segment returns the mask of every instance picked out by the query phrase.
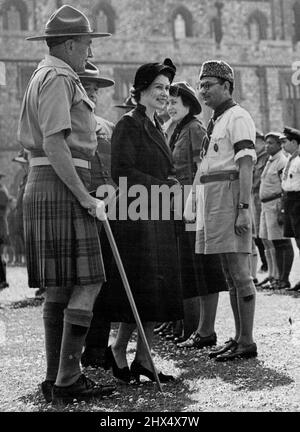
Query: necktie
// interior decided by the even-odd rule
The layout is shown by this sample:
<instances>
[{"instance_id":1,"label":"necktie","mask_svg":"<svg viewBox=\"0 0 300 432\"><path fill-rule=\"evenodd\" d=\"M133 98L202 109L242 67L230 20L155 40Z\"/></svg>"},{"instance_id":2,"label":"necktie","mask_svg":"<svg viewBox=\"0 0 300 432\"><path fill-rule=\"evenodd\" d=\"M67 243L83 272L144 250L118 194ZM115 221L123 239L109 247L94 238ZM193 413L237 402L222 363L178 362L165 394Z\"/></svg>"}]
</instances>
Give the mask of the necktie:
<instances>
[{"instance_id":1,"label":"necktie","mask_svg":"<svg viewBox=\"0 0 300 432\"><path fill-rule=\"evenodd\" d=\"M294 152L290 157L285 168L284 167L283 180L286 180L288 176L288 172L292 161L298 154L298 152Z\"/></svg>"}]
</instances>

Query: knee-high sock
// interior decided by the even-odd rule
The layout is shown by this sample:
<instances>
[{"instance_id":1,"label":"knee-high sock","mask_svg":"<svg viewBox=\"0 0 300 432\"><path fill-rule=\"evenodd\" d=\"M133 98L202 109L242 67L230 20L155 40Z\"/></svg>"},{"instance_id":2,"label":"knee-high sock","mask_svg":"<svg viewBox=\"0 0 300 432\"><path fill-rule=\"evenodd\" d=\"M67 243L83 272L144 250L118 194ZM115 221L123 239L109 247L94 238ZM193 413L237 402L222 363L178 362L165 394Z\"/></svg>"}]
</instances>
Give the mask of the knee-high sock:
<instances>
[{"instance_id":1,"label":"knee-high sock","mask_svg":"<svg viewBox=\"0 0 300 432\"><path fill-rule=\"evenodd\" d=\"M67 308L64 312L64 318L63 335L60 354L59 368L56 380L56 385L61 386L69 386L77 380L81 374L80 362L82 351L87 333L92 319L93 312L79 309L71 309Z\"/></svg>"},{"instance_id":2,"label":"knee-high sock","mask_svg":"<svg viewBox=\"0 0 300 432\"><path fill-rule=\"evenodd\" d=\"M289 277L293 262L294 257L294 253L292 245L290 239L284 239L282 240L275 240L273 241L275 249L276 257L279 273L279 280L285 282L289 282Z\"/></svg>"},{"instance_id":3,"label":"knee-high sock","mask_svg":"<svg viewBox=\"0 0 300 432\"><path fill-rule=\"evenodd\" d=\"M6 282L6 263L4 259L3 259L1 255L0 256L0 282Z\"/></svg>"},{"instance_id":4,"label":"knee-high sock","mask_svg":"<svg viewBox=\"0 0 300 432\"><path fill-rule=\"evenodd\" d=\"M47 363L46 380L55 381L57 375L59 364L61 344L63 328L63 318L64 314L63 312L67 304L62 303L52 302L45 302L43 310L44 331L45 335L45 339L46 361Z\"/></svg>"},{"instance_id":5,"label":"knee-high sock","mask_svg":"<svg viewBox=\"0 0 300 432\"><path fill-rule=\"evenodd\" d=\"M262 240L258 237L257 236L254 240L259 252L260 257L262 264L262 265L267 266L267 262L265 254L265 249Z\"/></svg>"}]
</instances>

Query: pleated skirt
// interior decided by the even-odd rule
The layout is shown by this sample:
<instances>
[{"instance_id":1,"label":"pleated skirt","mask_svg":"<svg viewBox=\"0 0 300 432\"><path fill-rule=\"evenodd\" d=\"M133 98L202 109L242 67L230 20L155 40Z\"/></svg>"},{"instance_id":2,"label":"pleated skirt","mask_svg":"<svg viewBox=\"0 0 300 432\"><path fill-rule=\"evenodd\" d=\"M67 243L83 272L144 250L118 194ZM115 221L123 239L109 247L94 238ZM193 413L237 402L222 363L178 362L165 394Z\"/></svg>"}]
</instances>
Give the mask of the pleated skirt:
<instances>
[{"instance_id":1,"label":"pleated skirt","mask_svg":"<svg viewBox=\"0 0 300 432\"><path fill-rule=\"evenodd\" d=\"M29 174L24 194L23 203L24 233L29 287L33 288L46 287L61 287L70 288L74 286L84 286L97 284L105 281L105 274L99 238L95 219L81 206L76 198L59 178L51 166L37 166L31 168ZM91 180L89 170L84 168L76 168L78 175L89 190Z\"/></svg>"}]
</instances>

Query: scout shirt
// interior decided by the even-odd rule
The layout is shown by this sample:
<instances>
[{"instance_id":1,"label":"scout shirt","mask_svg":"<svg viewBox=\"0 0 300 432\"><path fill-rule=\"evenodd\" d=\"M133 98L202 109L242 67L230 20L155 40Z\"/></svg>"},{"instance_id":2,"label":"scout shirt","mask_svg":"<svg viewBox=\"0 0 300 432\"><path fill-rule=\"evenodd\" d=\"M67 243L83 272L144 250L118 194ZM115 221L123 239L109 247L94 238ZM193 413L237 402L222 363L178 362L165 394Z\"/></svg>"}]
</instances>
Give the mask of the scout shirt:
<instances>
[{"instance_id":1,"label":"scout shirt","mask_svg":"<svg viewBox=\"0 0 300 432\"><path fill-rule=\"evenodd\" d=\"M300 157L297 150L297 155L294 154L290 156L286 165L283 172L282 181L282 189L286 192L299 192L300 190Z\"/></svg>"},{"instance_id":2,"label":"scout shirt","mask_svg":"<svg viewBox=\"0 0 300 432\"><path fill-rule=\"evenodd\" d=\"M239 167L237 161L244 156L249 155L255 163L257 158L254 146L256 135L256 129L253 120L248 112L239 105L236 105L226 111L216 119L212 133L211 138L207 152L200 165L200 175L226 171L238 171ZM203 185L199 184L197 196L197 218L196 227L197 231L203 229L206 216L204 213L205 205L205 198L208 195L204 193L204 189L210 187L211 183ZM243 148L239 149L239 143L249 143L249 148ZM219 182L220 190L223 182ZM217 201L218 197L210 197Z\"/></svg>"},{"instance_id":3,"label":"scout shirt","mask_svg":"<svg viewBox=\"0 0 300 432\"><path fill-rule=\"evenodd\" d=\"M65 62L51 55L46 55L34 72L29 83L23 101L18 130L18 140L25 149L31 152L31 156L44 156L43 143L45 138L62 131L65 133L65 140L71 151L72 157L90 160L93 156L97 147L96 130L97 125L94 114L95 105L88 97L75 71Z\"/></svg>"},{"instance_id":4,"label":"scout shirt","mask_svg":"<svg viewBox=\"0 0 300 432\"><path fill-rule=\"evenodd\" d=\"M284 168L286 164L287 159L281 150L274 155L270 156L264 169L262 173L260 186L259 193L259 197L262 201L262 199L267 199L278 194L282 192L281 183L281 176ZM262 204L268 204L267 202Z\"/></svg>"}]
</instances>

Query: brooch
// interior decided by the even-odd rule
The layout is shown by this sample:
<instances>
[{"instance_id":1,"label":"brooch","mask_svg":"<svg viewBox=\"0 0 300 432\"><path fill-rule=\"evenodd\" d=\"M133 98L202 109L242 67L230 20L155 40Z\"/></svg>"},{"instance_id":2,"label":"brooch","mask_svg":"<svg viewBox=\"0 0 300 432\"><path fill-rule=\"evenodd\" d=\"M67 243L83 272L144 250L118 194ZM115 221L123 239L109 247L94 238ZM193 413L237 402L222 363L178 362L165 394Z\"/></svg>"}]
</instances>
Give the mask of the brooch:
<instances>
[{"instance_id":1,"label":"brooch","mask_svg":"<svg viewBox=\"0 0 300 432\"><path fill-rule=\"evenodd\" d=\"M218 151L219 148L217 144L214 144L214 148L213 146L215 152L219 152Z\"/></svg>"}]
</instances>

